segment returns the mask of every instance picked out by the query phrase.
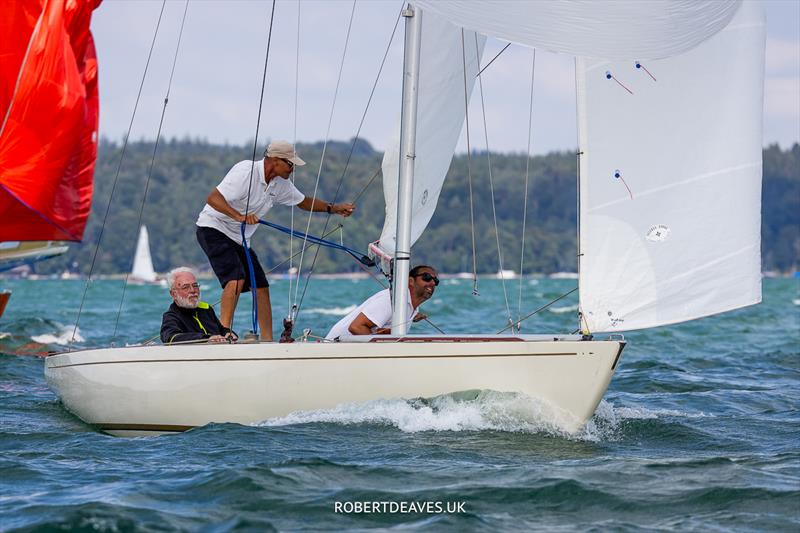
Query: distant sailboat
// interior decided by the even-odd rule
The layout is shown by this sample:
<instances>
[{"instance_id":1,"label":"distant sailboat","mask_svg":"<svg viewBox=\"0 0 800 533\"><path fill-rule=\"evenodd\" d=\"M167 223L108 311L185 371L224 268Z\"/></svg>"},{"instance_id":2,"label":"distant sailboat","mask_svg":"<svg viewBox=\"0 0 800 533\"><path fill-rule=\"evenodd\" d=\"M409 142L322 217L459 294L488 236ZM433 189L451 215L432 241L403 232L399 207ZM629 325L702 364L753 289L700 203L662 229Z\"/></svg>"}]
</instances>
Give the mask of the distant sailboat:
<instances>
[{"instance_id":1,"label":"distant sailboat","mask_svg":"<svg viewBox=\"0 0 800 533\"><path fill-rule=\"evenodd\" d=\"M149 242L149 236L146 226L142 225L140 228L132 271L129 277L129 282L133 284L150 284L159 282L158 277L154 269L151 256Z\"/></svg>"}]
</instances>

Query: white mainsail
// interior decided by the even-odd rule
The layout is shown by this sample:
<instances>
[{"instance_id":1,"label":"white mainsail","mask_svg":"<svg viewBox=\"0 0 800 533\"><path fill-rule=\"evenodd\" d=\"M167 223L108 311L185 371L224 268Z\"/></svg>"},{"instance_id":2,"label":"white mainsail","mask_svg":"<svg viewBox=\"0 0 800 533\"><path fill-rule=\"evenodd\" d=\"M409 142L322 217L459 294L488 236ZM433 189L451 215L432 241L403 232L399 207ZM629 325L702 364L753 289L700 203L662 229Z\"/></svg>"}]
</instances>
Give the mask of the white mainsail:
<instances>
[{"instance_id":1,"label":"white mainsail","mask_svg":"<svg viewBox=\"0 0 800 533\"><path fill-rule=\"evenodd\" d=\"M479 58L485 43L485 38L468 31L463 32L463 48L461 29L434 15L426 13L422 20L422 35L421 42L414 184L412 212L411 245L415 242L423 232L434 213L440 192L465 120L464 55L466 60L467 93L471 94L478 70ZM395 252L400 136L400 123L399 118L393 136L385 152L382 167L386 215L379 245L384 255L393 256Z\"/></svg>"},{"instance_id":2,"label":"white mainsail","mask_svg":"<svg viewBox=\"0 0 800 533\"><path fill-rule=\"evenodd\" d=\"M674 56L693 48L728 25L742 0L699 1L695 0L619 0L604 1L592 0L532 1L509 0L414 0L413 3L423 9L426 15L435 13L456 25L485 35L519 44L577 56L610 59L650 59Z\"/></svg>"},{"instance_id":3,"label":"white mainsail","mask_svg":"<svg viewBox=\"0 0 800 533\"><path fill-rule=\"evenodd\" d=\"M411 232L412 245L430 222L463 120L463 75L460 30L450 23L491 36L577 56L581 173L580 304L585 332L629 330L680 322L756 303L761 299L760 265L761 104L763 100L764 24L761 5L748 1L699 2L684 0L593 2L579 0L559 2L416 0L414 4L424 9L416 161ZM383 168L387 213L379 246L390 256L394 250L399 135L386 151Z\"/></svg>"},{"instance_id":4,"label":"white mainsail","mask_svg":"<svg viewBox=\"0 0 800 533\"><path fill-rule=\"evenodd\" d=\"M140 228L131 276L132 280L150 283L157 281L157 276L153 266L150 250L148 232L146 227L143 224Z\"/></svg>"},{"instance_id":5,"label":"white mainsail","mask_svg":"<svg viewBox=\"0 0 800 533\"><path fill-rule=\"evenodd\" d=\"M631 330L681 322L753 304L761 301L760 242L762 111L765 32L761 5L745 1L729 25L700 46L680 56L637 64L633 61L612 62L589 60L578 61L578 91L581 143L580 304L585 326L590 332ZM614 76L631 94L608 75Z\"/></svg>"}]
</instances>

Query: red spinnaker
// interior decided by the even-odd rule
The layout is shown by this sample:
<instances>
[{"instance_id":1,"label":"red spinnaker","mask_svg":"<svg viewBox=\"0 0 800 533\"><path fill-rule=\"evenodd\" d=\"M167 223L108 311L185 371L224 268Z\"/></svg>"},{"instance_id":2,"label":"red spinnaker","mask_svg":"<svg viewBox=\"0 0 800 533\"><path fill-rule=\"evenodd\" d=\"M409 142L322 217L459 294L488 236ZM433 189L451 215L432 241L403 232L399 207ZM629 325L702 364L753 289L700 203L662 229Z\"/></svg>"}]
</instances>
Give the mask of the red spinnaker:
<instances>
[{"instance_id":1,"label":"red spinnaker","mask_svg":"<svg viewBox=\"0 0 800 533\"><path fill-rule=\"evenodd\" d=\"M0 241L81 240L90 212L97 144L98 112L97 61L90 26L92 12L102 0L14 0L0 3L0 148Z\"/></svg>"}]
</instances>

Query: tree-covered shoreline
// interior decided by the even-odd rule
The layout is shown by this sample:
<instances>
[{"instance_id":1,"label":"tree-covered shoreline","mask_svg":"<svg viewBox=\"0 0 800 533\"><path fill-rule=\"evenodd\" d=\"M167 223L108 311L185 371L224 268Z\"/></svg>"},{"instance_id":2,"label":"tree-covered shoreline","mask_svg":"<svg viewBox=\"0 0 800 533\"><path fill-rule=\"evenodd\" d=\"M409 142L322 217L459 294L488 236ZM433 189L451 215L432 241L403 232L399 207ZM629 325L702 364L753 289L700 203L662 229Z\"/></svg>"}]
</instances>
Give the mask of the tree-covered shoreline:
<instances>
[{"instance_id":1,"label":"tree-covered shoreline","mask_svg":"<svg viewBox=\"0 0 800 533\"><path fill-rule=\"evenodd\" d=\"M529 169L527 220L525 231L525 274L576 270L576 158L573 152L556 152L527 159L524 154L491 154L494 195L504 268L519 271L526 165ZM195 238L195 221L207 195L234 163L252 156L252 145L231 146L186 139L160 142L141 220L148 227L155 270L163 271L186 263L206 270L207 261ZM415 262L431 263L444 272L472 271L472 237L469 202L469 174L472 176L477 273L493 273L499 269L486 152L455 155L432 222L413 249ZM333 216L326 232L343 222L343 227L328 237L365 252L368 243L379 237L384 218L381 175L369 182L380 167L382 155L364 141L358 141L346 166L352 142L329 142L319 184L318 197L352 202L358 195L356 214L347 221ZM764 149L762 204L762 267L764 271L796 271L800 254L800 144L784 151L775 144ZM138 230L137 223L154 146L152 141L137 141L128 144L94 268L96 275L130 271ZM102 139L99 146L92 211L82 244L74 243L66 255L36 265L38 273L54 273L70 270L88 273L101 230L121 152L121 144ZM267 270L289 258L290 237L264 227L257 232L252 243ZM306 195L313 194L323 143L299 144L298 151L309 164L297 170L297 186ZM321 273L358 271L359 267L348 255L324 249L319 252L313 270ZM279 206L270 212L269 220L289 226L293 210L295 227L305 231L308 213ZM324 230L326 216L314 214L309 233L319 236ZM306 272L316 254L315 247L305 257L303 268ZM284 272L289 264L282 264L275 271ZM295 239L292 251L299 251L299 241Z\"/></svg>"}]
</instances>

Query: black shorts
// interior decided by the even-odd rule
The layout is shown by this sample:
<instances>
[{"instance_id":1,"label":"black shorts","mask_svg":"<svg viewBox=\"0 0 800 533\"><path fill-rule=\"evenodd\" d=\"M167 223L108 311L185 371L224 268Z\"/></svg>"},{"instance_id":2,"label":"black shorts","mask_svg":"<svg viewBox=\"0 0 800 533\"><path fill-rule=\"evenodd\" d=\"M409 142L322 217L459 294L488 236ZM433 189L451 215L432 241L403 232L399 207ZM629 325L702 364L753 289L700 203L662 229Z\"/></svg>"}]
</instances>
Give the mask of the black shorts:
<instances>
[{"instance_id":1,"label":"black shorts","mask_svg":"<svg viewBox=\"0 0 800 533\"><path fill-rule=\"evenodd\" d=\"M211 266L223 289L228 282L243 279L244 283L242 292L250 292L250 277L245 250L242 245L237 243L221 232L213 228L197 226L196 235L199 244L208 257ZM262 267L257 256L251 248L250 255L255 275L256 288L268 287L269 285Z\"/></svg>"}]
</instances>

